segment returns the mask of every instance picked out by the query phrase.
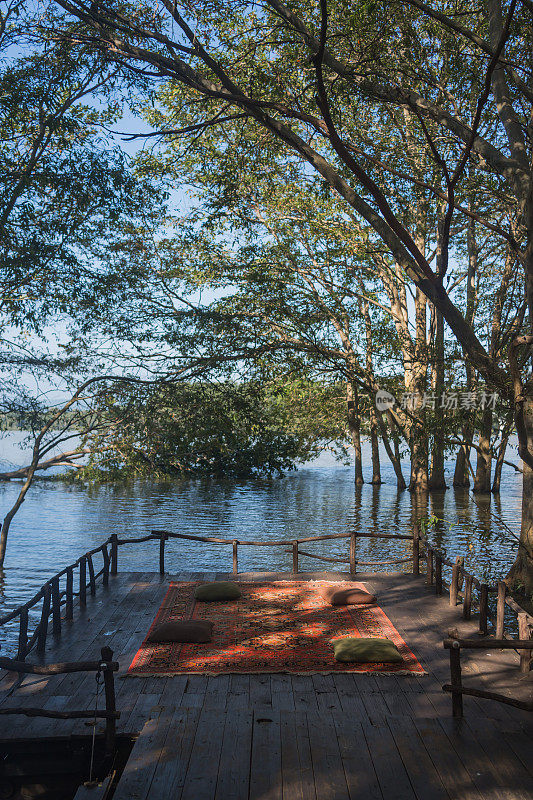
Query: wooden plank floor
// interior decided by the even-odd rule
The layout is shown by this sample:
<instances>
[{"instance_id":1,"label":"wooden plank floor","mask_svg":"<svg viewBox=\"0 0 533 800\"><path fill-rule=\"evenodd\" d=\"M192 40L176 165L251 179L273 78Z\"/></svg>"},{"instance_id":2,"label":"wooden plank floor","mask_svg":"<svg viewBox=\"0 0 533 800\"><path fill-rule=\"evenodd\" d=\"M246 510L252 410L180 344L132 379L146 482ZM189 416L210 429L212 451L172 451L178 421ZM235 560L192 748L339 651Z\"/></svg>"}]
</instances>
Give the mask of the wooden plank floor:
<instances>
[{"instance_id":1,"label":"wooden plank floor","mask_svg":"<svg viewBox=\"0 0 533 800\"><path fill-rule=\"evenodd\" d=\"M441 644L449 628L458 628L461 635L475 635L476 621L463 622L459 609L451 609L446 598L437 598L422 578L400 573L357 575L378 598L378 602L427 671L425 676L394 676L362 674L306 675L275 674L202 676L198 675L155 678L123 678L162 600L170 580L229 578L228 574L198 573L160 576L153 573L125 573L111 578L109 587L98 592L64 629L60 641L50 639L44 661L96 659L103 644L111 646L121 667L117 680L118 731L139 735L115 795L116 800L188 800L249 799L310 800L369 798L373 800L437 800L448 798L521 800L533 797L533 715L497 703L465 697L465 719L452 720L450 697L440 690L449 679L448 655ZM0 682L0 704L7 706L38 706L50 709L94 707L95 675L73 674L47 678L6 674ZM464 683L531 698L533 673L521 678L517 671L518 657L511 651L485 653L481 650L463 654ZM89 733L91 728L78 721L0 717L0 740ZM239 575L240 580L292 579L288 574L254 573ZM347 576L340 573L304 573L298 579L339 579Z\"/></svg>"}]
</instances>

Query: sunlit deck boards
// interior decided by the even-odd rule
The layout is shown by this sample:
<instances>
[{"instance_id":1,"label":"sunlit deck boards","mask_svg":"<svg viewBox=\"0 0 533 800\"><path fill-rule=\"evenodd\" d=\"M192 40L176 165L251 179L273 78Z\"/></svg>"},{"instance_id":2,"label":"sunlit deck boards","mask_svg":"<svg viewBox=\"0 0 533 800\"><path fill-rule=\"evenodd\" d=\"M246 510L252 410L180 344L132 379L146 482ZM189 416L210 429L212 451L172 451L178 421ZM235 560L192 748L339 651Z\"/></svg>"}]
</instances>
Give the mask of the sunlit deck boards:
<instances>
[{"instance_id":1,"label":"sunlit deck boards","mask_svg":"<svg viewBox=\"0 0 533 800\"><path fill-rule=\"evenodd\" d=\"M493 702L465 697L465 720L451 720L451 699L440 690L449 679L448 656L441 643L450 626L470 636L475 630L475 622L462 622L458 611L449 607L447 598L436 598L420 577L404 574L359 574L427 671L426 676L330 675L263 675L179 676L171 678L122 678L161 603L170 579L228 578L227 574L190 573L161 577L153 573L121 573L111 578L109 588L88 599L86 611L76 611L74 622L65 624L61 640L55 644L51 636L45 661L74 660L97 657L102 644L112 647L121 666L117 682L118 732L141 732L115 797L119 800L143 799L278 798L285 800L356 798L533 798L533 716ZM94 700L94 675L76 674L45 679L28 675L18 687L10 675L1 682L1 704L37 706L53 709L91 707ZM517 663L515 653L485 655L483 651L464 654L464 681L500 691L531 692L531 675L519 680L517 671L509 672L506 665ZM53 736L91 731L82 722L12 717L0 719L2 738ZM240 580L288 579L288 574L256 573L239 575ZM340 578L340 573L304 573L298 578Z\"/></svg>"}]
</instances>

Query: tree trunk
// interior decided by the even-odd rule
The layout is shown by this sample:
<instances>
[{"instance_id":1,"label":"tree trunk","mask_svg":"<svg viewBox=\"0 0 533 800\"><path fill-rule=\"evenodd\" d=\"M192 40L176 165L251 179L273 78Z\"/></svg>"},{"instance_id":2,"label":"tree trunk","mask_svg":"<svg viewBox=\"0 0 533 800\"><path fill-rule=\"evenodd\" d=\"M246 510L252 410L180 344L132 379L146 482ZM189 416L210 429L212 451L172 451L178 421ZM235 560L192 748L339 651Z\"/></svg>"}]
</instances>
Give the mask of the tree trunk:
<instances>
[{"instance_id":1,"label":"tree trunk","mask_svg":"<svg viewBox=\"0 0 533 800\"><path fill-rule=\"evenodd\" d=\"M520 539L517 557L506 578L510 586L528 595L533 595L533 470L530 465L523 461L523 480L521 528ZM525 442L520 442L533 454L533 397L525 397L524 408Z\"/></svg>"},{"instance_id":2,"label":"tree trunk","mask_svg":"<svg viewBox=\"0 0 533 800\"><path fill-rule=\"evenodd\" d=\"M360 421L358 403L358 391L356 385L349 382L347 384L347 400L348 408L347 415L348 427L354 448L355 460L355 473L354 477L356 485L362 485L364 482L362 467L362 452L360 430Z\"/></svg>"},{"instance_id":3,"label":"tree trunk","mask_svg":"<svg viewBox=\"0 0 533 800\"><path fill-rule=\"evenodd\" d=\"M444 410L438 410L434 422L434 431L431 458L431 475L428 487L432 490L446 490L445 473L445 421ZM437 399L437 409L439 408L440 399L444 391L445 368L444 361L444 319L440 312L436 310L436 327L434 361L434 379L432 387Z\"/></svg>"},{"instance_id":4,"label":"tree trunk","mask_svg":"<svg viewBox=\"0 0 533 800\"><path fill-rule=\"evenodd\" d=\"M509 438L513 423L513 417L512 412L505 421L501 435L501 439L495 466L493 482L491 490L493 494L498 494L500 490L502 469Z\"/></svg>"},{"instance_id":5,"label":"tree trunk","mask_svg":"<svg viewBox=\"0 0 533 800\"><path fill-rule=\"evenodd\" d=\"M377 418L380 429L381 436L384 444L385 449L395 472L397 480L397 487L398 491L402 491L406 489L406 485L401 468L401 462L398 441L396 435L394 438L394 451L392 450L386 426L381 413L377 413ZM389 410L388 415L392 428L394 424L392 416Z\"/></svg>"},{"instance_id":6,"label":"tree trunk","mask_svg":"<svg viewBox=\"0 0 533 800\"><path fill-rule=\"evenodd\" d=\"M483 412L482 421L478 443L476 472L474 482L473 492L481 494L489 494L491 490L491 475L492 459L490 451L490 447L492 428L492 422L493 414L491 408L485 408Z\"/></svg>"},{"instance_id":7,"label":"tree trunk","mask_svg":"<svg viewBox=\"0 0 533 800\"><path fill-rule=\"evenodd\" d=\"M370 407L370 435L371 447L372 469L372 477L371 484L382 484L380 470L379 441L378 437L376 413L375 412L373 406Z\"/></svg>"}]
</instances>

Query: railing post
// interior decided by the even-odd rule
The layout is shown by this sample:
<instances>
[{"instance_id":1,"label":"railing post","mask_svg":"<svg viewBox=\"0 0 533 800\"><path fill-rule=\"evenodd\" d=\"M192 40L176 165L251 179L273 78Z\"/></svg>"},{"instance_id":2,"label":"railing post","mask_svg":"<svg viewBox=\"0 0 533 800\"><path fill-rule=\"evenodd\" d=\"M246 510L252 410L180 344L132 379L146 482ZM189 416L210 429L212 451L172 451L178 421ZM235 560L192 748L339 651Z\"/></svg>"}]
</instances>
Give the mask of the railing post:
<instances>
[{"instance_id":1,"label":"railing post","mask_svg":"<svg viewBox=\"0 0 533 800\"><path fill-rule=\"evenodd\" d=\"M117 575L118 569L118 534L112 534L110 538L111 540L111 575Z\"/></svg>"},{"instance_id":2,"label":"railing post","mask_svg":"<svg viewBox=\"0 0 533 800\"><path fill-rule=\"evenodd\" d=\"M507 589L506 583L502 581L498 581L497 586L498 590L497 601L497 612L495 636L496 639L503 639L504 637L505 600Z\"/></svg>"},{"instance_id":3,"label":"railing post","mask_svg":"<svg viewBox=\"0 0 533 800\"><path fill-rule=\"evenodd\" d=\"M102 647L101 652L102 662L105 662L103 666L103 672L106 707L107 712L116 712L116 707L115 692L113 671L110 666L113 656L113 651L108 647ZM114 751L115 747L116 727L116 722L115 718L106 717L105 750L107 755L111 755Z\"/></svg>"},{"instance_id":4,"label":"railing post","mask_svg":"<svg viewBox=\"0 0 533 800\"><path fill-rule=\"evenodd\" d=\"M443 592L442 587L442 559L440 555L436 554L435 561L435 585L436 595L441 596Z\"/></svg>"},{"instance_id":5,"label":"railing post","mask_svg":"<svg viewBox=\"0 0 533 800\"><path fill-rule=\"evenodd\" d=\"M453 642L450 648L450 665L452 692L452 713L454 717L463 717L463 698L461 692L453 690L462 688L462 681L460 657L460 647L458 642Z\"/></svg>"},{"instance_id":6,"label":"railing post","mask_svg":"<svg viewBox=\"0 0 533 800\"><path fill-rule=\"evenodd\" d=\"M459 588L459 582L461 579L461 558L457 557L455 563L452 568L452 577L449 592L449 600L450 606L455 607L457 604L457 600Z\"/></svg>"},{"instance_id":7,"label":"railing post","mask_svg":"<svg viewBox=\"0 0 533 800\"><path fill-rule=\"evenodd\" d=\"M480 585L479 606L479 630L482 635L487 635L488 631L488 585L484 583Z\"/></svg>"},{"instance_id":8,"label":"railing post","mask_svg":"<svg viewBox=\"0 0 533 800\"><path fill-rule=\"evenodd\" d=\"M420 575L419 562L419 535L418 524L416 521L413 526L413 540L412 544L413 558L413 575Z\"/></svg>"},{"instance_id":9,"label":"railing post","mask_svg":"<svg viewBox=\"0 0 533 800\"><path fill-rule=\"evenodd\" d=\"M102 580L103 586L108 586L109 582L110 563L110 559L107 544L104 544L102 548L103 564L103 569Z\"/></svg>"},{"instance_id":10,"label":"railing post","mask_svg":"<svg viewBox=\"0 0 533 800\"><path fill-rule=\"evenodd\" d=\"M87 555L87 563L89 574L90 593L93 597L96 593L96 585L94 567L92 557L91 555Z\"/></svg>"},{"instance_id":11,"label":"railing post","mask_svg":"<svg viewBox=\"0 0 533 800\"><path fill-rule=\"evenodd\" d=\"M292 548L293 574L297 574L299 570L299 564L298 562L299 558L298 549L299 545L298 544L298 540L294 540L292 544Z\"/></svg>"},{"instance_id":12,"label":"railing post","mask_svg":"<svg viewBox=\"0 0 533 800\"><path fill-rule=\"evenodd\" d=\"M518 635L520 640L526 640L530 639L530 630L528 622L528 617L527 613L517 613L518 621ZM530 670L531 656L531 650L520 650L520 672L528 674Z\"/></svg>"},{"instance_id":13,"label":"railing post","mask_svg":"<svg viewBox=\"0 0 533 800\"><path fill-rule=\"evenodd\" d=\"M52 628L54 636L61 636L61 613L60 600L59 579L56 575L50 582L51 588L52 612Z\"/></svg>"},{"instance_id":14,"label":"railing post","mask_svg":"<svg viewBox=\"0 0 533 800\"><path fill-rule=\"evenodd\" d=\"M46 640L48 628L48 622L50 610L50 602L51 594L49 585L45 584L43 588L43 602L38 634L37 647L37 651L40 653L44 653L46 646Z\"/></svg>"},{"instance_id":15,"label":"railing post","mask_svg":"<svg viewBox=\"0 0 533 800\"><path fill-rule=\"evenodd\" d=\"M232 565L233 575L238 575L238 540L232 540Z\"/></svg>"},{"instance_id":16,"label":"railing post","mask_svg":"<svg viewBox=\"0 0 533 800\"><path fill-rule=\"evenodd\" d=\"M159 571L160 575L165 575L165 547L166 537L162 532L159 537Z\"/></svg>"},{"instance_id":17,"label":"railing post","mask_svg":"<svg viewBox=\"0 0 533 800\"><path fill-rule=\"evenodd\" d=\"M426 577L426 581L428 585L432 585L434 580L433 565L433 551L428 544L426 547L426 558L427 568Z\"/></svg>"},{"instance_id":18,"label":"railing post","mask_svg":"<svg viewBox=\"0 0 533 800\"><path fill-rule=\"evenodd\" d=\"M80 606L86 606L86 559L83 555L79 560L79 600Z\"/></svg>"},{"instance_id":19,"label":"railing post","mask_svg":"<svg viewBox=\"0 0 533 800\"><path fill-rule=\"evenodd\" d=\"M26 656L27 643L28 639L27 635L28 627L28 608L26 607L21 610L19 618L19 630L18 641L17 660L24 661Z\"/></svg>"},{"instance_id":20,"label":"railing post","mask_svg":"<svg viewBox=\"0 0 533 800\"><path fill-rule=\"evenodd\" d=\"M356 538L355 533L352 532L350 535L350 552L349 556L350 562L350 575L353 580L356 574Z\"/></svg>"},{"instance_id":21,"label":"railing post","mask_svg":"<svg viewBox=\"0 0 533 800\"><path fill-rule=\"evenodd\" d=\"M471 619L472 590L472 585L473 579L471 574L467 574L465 578L465 584L463 604L463 619Z\"/></svg>"}]
</instances>

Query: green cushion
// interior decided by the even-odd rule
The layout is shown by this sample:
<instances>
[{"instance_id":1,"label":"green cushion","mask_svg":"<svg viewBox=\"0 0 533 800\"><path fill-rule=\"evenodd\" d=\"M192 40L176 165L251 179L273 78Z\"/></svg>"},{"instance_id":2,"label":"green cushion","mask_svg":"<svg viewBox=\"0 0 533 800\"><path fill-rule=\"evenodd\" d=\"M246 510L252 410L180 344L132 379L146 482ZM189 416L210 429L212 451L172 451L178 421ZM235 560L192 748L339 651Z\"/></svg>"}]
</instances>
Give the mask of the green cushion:
<instances>
[{"instance_id":1,"label":"green cushion","mask_svg":"<svg viewBox=\"0 0 533 800\"><path fill-rule=\"evenodd\" d=\"M223 601L234 600L241 597L241 592L237 584L227 581L219 581L219 582L203 584L198 587L195 592L195 599L202 601Z\"/></svg>"},{"instance_id":2,"label":"green cushion","mask_svg":"<svg viewBox=\"0 0 533 800\"><path fill-rule=\"evenodd\" d=\"M380 662L386 662L397 663L403 660L397 648L391 640L380 638L357 638L347 637L333 642L334 656L337 661L344 662L359 662L363 663Z\"/></svg>"}]
</instances>

